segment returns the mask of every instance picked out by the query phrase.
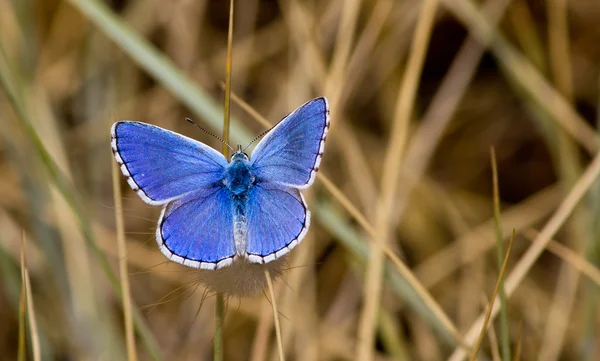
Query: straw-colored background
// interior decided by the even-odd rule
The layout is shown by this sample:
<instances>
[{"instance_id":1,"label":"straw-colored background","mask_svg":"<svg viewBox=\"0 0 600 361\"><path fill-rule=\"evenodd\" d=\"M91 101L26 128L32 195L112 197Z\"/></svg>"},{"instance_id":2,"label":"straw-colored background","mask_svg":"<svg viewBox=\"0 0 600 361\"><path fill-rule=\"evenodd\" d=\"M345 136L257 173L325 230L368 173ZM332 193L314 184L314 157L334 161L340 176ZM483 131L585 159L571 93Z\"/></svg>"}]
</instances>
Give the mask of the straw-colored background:
<instances>
[{"instance_id":1,"label":"straw-colored background","mask_svg":"<svg viewBox=\"0 0 600 361\"><path fill-rule=\"evenodd\" d=\"M600 77L600 4L590 0L484 0L418 0L278 1L239 0L235 2L232 91L272 124L310 98L325 95L330 99L332 123L321 171L315 184L306 194L314 218L307 238L293 252L275 288L286 360L457 360L469 351L481 329L481 320L494 289L507 242L497 249L496 236L507 241L514 228L516 235L505 273L506 312L494 312L481 346L481 360L599 360L600 193L597 133ZM120 119L140 120L180 132L220 149L220 143L184 121L187 116L219 135L222 127L229 1L176 0L0 0L0 360L39 357L43 360L127 360L111 172L110 125ZM123 198L129 278L136 328L136 349L140 360L211 360L215 324L215 297L205 292L194 270L166 262L153 239L159 208L145 205L118 175ZM225 360L274 360L278 358L271 307L266 292L250 298L228 298L224 328ZM232 109L231 142L245 144L266 127L236 101ZM495 229L490 149L494 146L498 164L501 235ZM21 238L26 242L26 260L30 282L29 308L22 295Z\"/></svg>"}]
</instances>

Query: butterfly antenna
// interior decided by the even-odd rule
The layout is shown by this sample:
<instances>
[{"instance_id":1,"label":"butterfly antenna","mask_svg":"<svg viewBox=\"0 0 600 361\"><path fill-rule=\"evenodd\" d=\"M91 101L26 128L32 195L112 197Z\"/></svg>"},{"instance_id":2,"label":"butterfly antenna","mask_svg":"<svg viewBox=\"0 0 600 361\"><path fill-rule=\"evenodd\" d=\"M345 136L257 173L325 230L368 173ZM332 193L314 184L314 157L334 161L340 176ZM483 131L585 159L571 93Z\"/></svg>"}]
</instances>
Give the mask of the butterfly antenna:
<instances>
[{"instance_id":1,"label":"butterfly antenna","mask_svg":"<svg viewBox=\"0 0 600 361\"><path fill-rule=\"evenodd\" d=\"M194 125L207 134L217 139L227 146L232 152L235 152L235 150L226 142L220 137L210 132L203 128L190 118L186 118L187 121Z\"/></svg>"},{"instance_id":2,"label":"butterfly antenna","mask_svg":"<svg viewBox=\"0 0 600 361\"><path fill-rule=\"evenodd\" d=\"M245 147L243 151L245 152L246 149L252 144L256 141L261 138L273 129L273 127L270 128L257 136Z\"/></svg>"}]
</instances>

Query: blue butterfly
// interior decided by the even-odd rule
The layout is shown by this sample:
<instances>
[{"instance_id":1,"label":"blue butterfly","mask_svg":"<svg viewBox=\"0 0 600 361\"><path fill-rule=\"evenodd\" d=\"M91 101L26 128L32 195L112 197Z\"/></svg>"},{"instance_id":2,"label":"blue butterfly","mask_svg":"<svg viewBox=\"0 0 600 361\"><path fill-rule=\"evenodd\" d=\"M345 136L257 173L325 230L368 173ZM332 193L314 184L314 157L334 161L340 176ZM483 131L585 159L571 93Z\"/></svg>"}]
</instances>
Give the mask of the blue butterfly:
<instances>
[{"instance_id":1,"label":"blue butterfly","mask_svg":"<svg viewBox=\"0 0 600 361\"><path fill-rule=\"evenodd\" d=\"M235 259L242 257L252 263L268 263L286 254L304 238L310 225L310 213L300 190L308 188L313 183L319 167L330 122L327 98L321 97L305 103L278 123L258 144L249 158L239 145L229 161L218 151L200 142L162 128L140 122L122 121L114 123L111 130L111 145L115 158L132 189L147 203L164 207L159 218L156 236L161 252L171 260L192 267L211 270L230 266Z\"/></svg>"}]
</instances>

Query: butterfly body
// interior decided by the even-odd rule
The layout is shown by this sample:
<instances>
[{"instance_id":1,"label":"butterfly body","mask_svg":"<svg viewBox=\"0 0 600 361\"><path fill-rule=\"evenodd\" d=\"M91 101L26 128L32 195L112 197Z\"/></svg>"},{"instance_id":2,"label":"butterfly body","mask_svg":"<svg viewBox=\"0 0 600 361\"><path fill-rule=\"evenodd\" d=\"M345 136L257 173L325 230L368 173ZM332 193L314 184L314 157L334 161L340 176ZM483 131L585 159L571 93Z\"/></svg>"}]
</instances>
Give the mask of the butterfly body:
<instances>
[{"instance_id":1,"label":"butterfly body","mask_svg":"<svg viewBox=\"0 0 600 361\"><path fill-rule=\"evenodd\" d=\"M285 255L303 239L310 225L310 214L300 190L311 185L319 167L329 124L328 104L325 98L317 98L306 103L286 117L263 138L249 158L239 147L228 162L220 153L204 144L170 131L144 123L127 121L115 123L111 129L113 154L129 184L146 203L164 206L158 222L156 238L162 253L172 260L187 266L205 269L217 269L227 266L240 257L255 263L266 263Z\"/></svg>"},{"instance_id":2,"label":"butterfly body","mask_svg":"<svg viewBox=\"0 0 600 361\"><path fill-rule=\"evenodd\" d=\"M236 248L236 253L239 257L245 255L246 249L247 225L247 211L249 195L256 181L256 177L253 175L251 170L252 166L246 154L241 151L238 146L238 151L232 156L231 161L225 169L224 176L220 183L229 190L231 199L233 218L234 236L234 240Z\"/></svg>"}]
</instances>

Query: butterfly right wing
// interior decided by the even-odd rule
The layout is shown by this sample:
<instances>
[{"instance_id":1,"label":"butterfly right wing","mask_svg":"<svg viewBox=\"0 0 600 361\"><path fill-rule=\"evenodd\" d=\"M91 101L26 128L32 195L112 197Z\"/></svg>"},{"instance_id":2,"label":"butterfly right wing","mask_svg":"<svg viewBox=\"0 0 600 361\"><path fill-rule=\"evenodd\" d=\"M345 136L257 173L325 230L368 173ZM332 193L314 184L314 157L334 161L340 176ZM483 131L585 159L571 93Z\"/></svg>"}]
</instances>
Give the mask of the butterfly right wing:
<instances>
[{"instance_id":1,"label":"butterfly right wing","mask_svg":"<svg viewBox=\"0 0 600 361\"><path fill-rule=\"evenodd\" d=\"M232 202L229 190L218 185L208 188L201 188L169 203L163 210L159 219L156 236L161 252L171 260L190 267L212 270L225 267L231 264L236 253L234 237L233 211Z\"/></svg>"},{"instance_id":2,"label":"butterfly right wing","mask_svg":"<svg viewBox=\"0 0 600 361\"><path fill-rule=\"evenodd\" d=\"M220 180L227 162L224 156L214 149L202 143L162 128L145 123L129 121L115 122L111 129L111 145L115 158L132 189L147 203L153 205L163 205L192 191L199 188L210 187Z\"/></svg>"}]
</instances>

